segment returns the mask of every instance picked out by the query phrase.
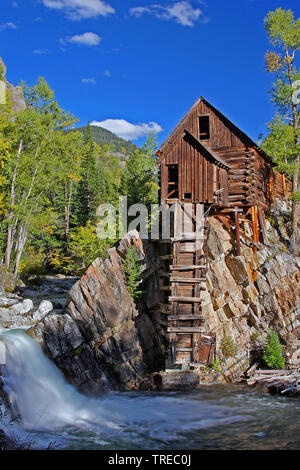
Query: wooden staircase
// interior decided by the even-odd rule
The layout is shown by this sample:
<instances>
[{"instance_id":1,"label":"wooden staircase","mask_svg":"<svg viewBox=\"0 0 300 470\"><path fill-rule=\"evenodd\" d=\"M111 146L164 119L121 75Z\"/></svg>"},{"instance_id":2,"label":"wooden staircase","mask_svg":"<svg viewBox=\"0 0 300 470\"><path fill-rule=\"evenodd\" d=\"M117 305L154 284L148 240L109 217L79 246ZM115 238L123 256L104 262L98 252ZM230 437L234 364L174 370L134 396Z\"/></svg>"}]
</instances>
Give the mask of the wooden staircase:
<instances>
[{"instance_id":1,"label":"wooden staircase","mask_svg":"<svg viewBox=\"0 0 300 470\"><path fill-rule=\"evenodd\" d=\"M200 295L206 288L207 254L207 228L205 224L204 204L186 204L180 202L176 204L174 215L174 235L169 242L165 242L168 253L160 256L161 267L160 276L160 285L162 297L165 297L160 310L162 323L166 328L169 345L169 368L171 363L176 367L183 365L193 367L202 363L213 363L215 353L215 337L207 332L205 325L205 318L202 313L203 295Z\"/></svg>"}]
</instances>

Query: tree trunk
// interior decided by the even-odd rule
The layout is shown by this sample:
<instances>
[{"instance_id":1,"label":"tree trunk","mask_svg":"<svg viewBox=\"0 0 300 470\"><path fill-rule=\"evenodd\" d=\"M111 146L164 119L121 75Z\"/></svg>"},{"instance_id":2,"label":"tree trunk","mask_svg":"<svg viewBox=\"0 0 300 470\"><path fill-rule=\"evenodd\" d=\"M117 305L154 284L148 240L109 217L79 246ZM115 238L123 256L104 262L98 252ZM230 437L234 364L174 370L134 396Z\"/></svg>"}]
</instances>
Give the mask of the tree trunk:
<instances>
[{"instance_id":1,"label":"tree trunk","mask_svg":"<svg viewBox=\"0 0 300 470\"><path fill-rule=\"evenodd\" d=\"M27 239L27 232L26 227L22 226L20 230L19 237L16 250L16 254L14 270L14 274L17 275L18 271L19 265L21 258Z\"/></svg>"},{"instance_id":2,"label":"tree trunk","mask_svg":"<svg viewBox=\"0 0 300 470\"><path fill-rule=\"evenodd\" d=\"M10 266L11 254L12 250L13 232L12 222L13 218L13 207L15 203L15 183L17 175L18 165L23 145L23 139L21 139L19 146L15 165L12 180L11 186L10 203L10 210L8 218L9 221L7 231L6 247L5 254L5 268L8 270Z\"/></svg>"},{"instance_id":3,"label":"tree trunk","mask_svg":"<svg viewBox=\"0 0 300 470\"><path fill-rule=\"evenodd\" d=\"M292 205L292 234L291 238L290 247L293 252L296 250L296 242L298 231L299 209L299 205L298 201L293 200ZM296 162L296 166L295 173L293 176L293 191L294 195L298 190L299 170L299 168L300 160L298 155Z\"/></svg>"},{"instance_id":4,"label":"tree trunk","mask_svg":"<svg viewBox=\"0 0 300 470\"><path fill-rule=\"evenodd\" d=\"M70 212L72 196L73 188L73 183L74 182L70 181L70 186L69 195L67 189L66 190L66 196L68 197L67 202L65 208L65 237L67 241L69 237L70 227Z\"/></svg>"}]
</instances>

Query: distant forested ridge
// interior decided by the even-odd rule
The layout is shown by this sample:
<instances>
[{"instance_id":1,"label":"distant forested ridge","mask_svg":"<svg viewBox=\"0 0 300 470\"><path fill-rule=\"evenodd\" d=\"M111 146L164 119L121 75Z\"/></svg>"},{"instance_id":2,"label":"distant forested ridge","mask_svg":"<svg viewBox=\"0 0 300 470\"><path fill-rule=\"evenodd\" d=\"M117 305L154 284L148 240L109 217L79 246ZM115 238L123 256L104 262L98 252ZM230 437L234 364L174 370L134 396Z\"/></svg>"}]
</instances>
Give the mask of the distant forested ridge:
<instances>
[{"instance_id":1,"label":"distant forested ridge","mask_svg":"<svg viewBox=\"0 0 300 470\"><path fill-rule=\"evenodd\" d=\"M101 147L106 145L113 146L113 151L117 153L123 154L124 156L128 156L133 152L137 150L137 146L131 142L117 136L117 135L110 131L101 127L97 126L90 125L90 129L93 140ZM86 135L88 126L79 127L66 132L78 131Z\"/></svg>"},{"instance_id":2,"label":"distant forested ridge","mask_svg":"<svg viewBox=\"0 0 300 470\"><path fill-rule=\"evenodd\" d=\"M90 126L76 129L77 118L60 107L45 79L41 77L32 88L23 83L19 90L18 100L22 99L22 106L16 106L14 87L7 87L4 103L0 104L0 267L4 265L5 269L26 278L32 274L43 274L54 272L80 275L96 257L106 258L108 248L116 243L119 237L118 220L115 221L111 239L98 238L97 229L100 220L97 209L102 204L111 204L118 211L119 195L126 196L131 204L142 202L148 206L158 202L158 182L155 153L156 139L150 135L142 149L104 129ZM0 60L0 79L5 80L6 67Z\"/></svg>"}]
</instances>

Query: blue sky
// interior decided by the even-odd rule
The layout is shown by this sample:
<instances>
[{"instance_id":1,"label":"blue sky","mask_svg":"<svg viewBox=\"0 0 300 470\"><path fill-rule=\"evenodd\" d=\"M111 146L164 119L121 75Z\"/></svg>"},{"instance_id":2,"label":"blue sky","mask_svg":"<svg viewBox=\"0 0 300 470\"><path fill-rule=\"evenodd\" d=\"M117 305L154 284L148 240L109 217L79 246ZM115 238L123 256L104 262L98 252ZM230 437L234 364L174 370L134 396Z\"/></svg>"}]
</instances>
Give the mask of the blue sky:
<instances>
[{"instance_id":1,"label":"blue sky","mask_svg":"<svg viewBox=\"0 0 300 470\"><path fill-rule=\"evenodd\" d=\"M271 86L272 78L264 68L264 54L270 48L264 31L263 20L268 11L279 7L292 9L299 17L299 2L295 0L205 0L67 0L1 0L0 21L0 54L8 68L7 79L16 85L23 79L30 85L35 84L39 76L43 76L54 90L60 105L74 114L80 121L79 125L85 125L88 120L101 124L138 144L142 144L149 130L157 130L160 144L201 94L257 142L259 133L266 133L266 124L273 116L274 110L269 100L268 90Z\"/></svg>"}]
</instances>

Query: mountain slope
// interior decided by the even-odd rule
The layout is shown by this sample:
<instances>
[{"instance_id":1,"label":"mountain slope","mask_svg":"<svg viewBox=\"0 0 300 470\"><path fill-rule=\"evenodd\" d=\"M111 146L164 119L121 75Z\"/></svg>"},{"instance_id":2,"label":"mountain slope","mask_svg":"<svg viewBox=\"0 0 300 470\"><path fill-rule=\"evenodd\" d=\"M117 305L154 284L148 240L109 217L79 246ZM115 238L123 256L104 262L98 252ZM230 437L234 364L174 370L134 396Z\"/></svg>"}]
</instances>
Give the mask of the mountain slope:
<instances>
[{"instance_id":1,"label":"mountain slope","mask_svg":"<svg viewBox=\"0 0 300 470\"><path fill-rule=\"evenodd\" d=\"M138 147L131 142L119 137L115 134L110 131L105 129L98 126L90 126L91 131L93 138L97 144L101 146L108 145L114 145L114 151L121 154L125 156L136 150ZM72 130L81 131L84 135L86 132L87 126L83 126L85 127L80 127Z\"/></svg>"}]
</instances>

